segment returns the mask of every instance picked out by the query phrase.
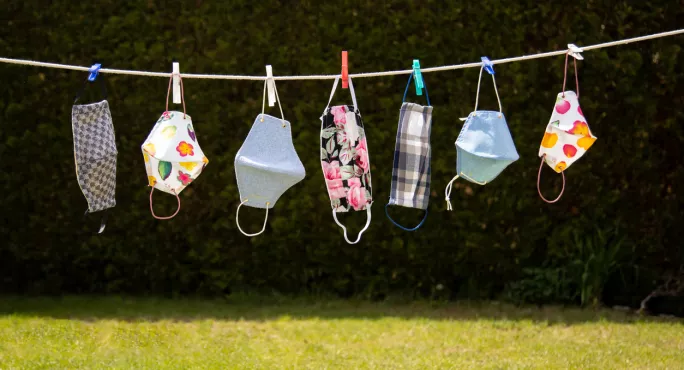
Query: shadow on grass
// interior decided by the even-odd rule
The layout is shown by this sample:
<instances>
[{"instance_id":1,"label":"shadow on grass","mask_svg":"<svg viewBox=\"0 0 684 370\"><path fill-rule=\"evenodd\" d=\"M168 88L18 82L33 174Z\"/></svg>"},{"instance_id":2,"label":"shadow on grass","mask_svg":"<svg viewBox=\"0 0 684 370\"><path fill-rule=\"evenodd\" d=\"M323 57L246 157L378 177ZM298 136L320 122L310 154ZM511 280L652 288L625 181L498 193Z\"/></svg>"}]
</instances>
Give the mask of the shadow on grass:
<instances>
[{"instance_id":1,"label":"shadow on grass","mask_svg":"<svg viewBox=\"0 0 684 370\"><path fill-rule=\"evenodd\" d=\"M316 298L298 298L235 295L222 299L168 299L143 297L93 296L38 297L0 296L0 316L45 317L86 321L117 320L132 322L152 322L165 320L186 322L208 319L226 321L266 321L288 319L294 320L318 318L328 320L343 319L376 320L385 318L474 321L479 320L524 321L543 322L552 325L570 325L603 321L616 323L659 322L684 325L684 320L654 317L643 317L632 313L606 309L585 309L556 306L537 307L533 306L518 306L490 301L481 302L463 301L444 303L434 303L422 301L407 303L377 302Z\"/></svg>"}]
</instances>

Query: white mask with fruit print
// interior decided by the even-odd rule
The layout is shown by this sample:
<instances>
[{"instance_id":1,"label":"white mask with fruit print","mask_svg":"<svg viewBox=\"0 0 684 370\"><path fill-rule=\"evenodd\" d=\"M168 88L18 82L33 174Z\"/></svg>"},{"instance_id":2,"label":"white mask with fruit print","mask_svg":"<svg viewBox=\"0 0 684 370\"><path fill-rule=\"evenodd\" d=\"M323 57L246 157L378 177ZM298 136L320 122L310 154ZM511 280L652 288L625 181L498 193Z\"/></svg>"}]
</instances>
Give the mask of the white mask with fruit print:
<instances>
[{"instance_id":1,"label":"white mask with fruit print","mask_svg":"<svg viewBox=\"0 0 684 370\"><path fill-rule=\"evenodd\" d=\"M548 203L554 203L558 201L563 193L565 185L564 171L585 154L597 139L591 132L579 104L579 89L576 60L574 61L577 93L573 91L565 91L565 85L567 74L568 55L566 54L564 83L562 92L558 94L554 108L539 150L539 155L541 159L537 182L537 186L540 197ZM540 185L540 177L544 162L562 176L563 184L560 193L556 199L548 200L541 194Z\"/></svg>"},{"instance_id":2,"label":"white mask with fruit print","mask_svg":"<svg viewBox=\"0 0 684 370\"><path fill-rule=\"evenodd\" d=\"M180 202L179 193L200 175L208 161L199 146L192 122L191 117L185 113L185 101L183 97L183 112L173 111L168 111L168 100L171 84L170 80L167 95L166 110L157 121L154 127L141 147L143 153L149 185L152 189L150 193L150 209L153 216L158 219L169 219L175 217L180 209ZM152 194L155 189L177 196L178 207L175 213L167 217L160 217L155 214L153 209ZM183 93L182 82L181 78L181 93Z\"/></svg>"}]
</instances>

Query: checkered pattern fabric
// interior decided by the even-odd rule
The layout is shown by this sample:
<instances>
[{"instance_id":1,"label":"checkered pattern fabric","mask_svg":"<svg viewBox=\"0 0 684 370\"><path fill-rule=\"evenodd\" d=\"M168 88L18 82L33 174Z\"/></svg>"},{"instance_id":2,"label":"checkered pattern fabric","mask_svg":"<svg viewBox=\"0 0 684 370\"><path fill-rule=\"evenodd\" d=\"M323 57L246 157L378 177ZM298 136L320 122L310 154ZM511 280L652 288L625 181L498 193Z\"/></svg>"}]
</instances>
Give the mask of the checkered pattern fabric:
<instances>
[{"instance_id":1,"label":"checkered pattern fabric","mask_svg":"<svg viewBox=\"0 0 684 370\"><path fill-rule=\"evenodd\" d=\"M403 103L400 112L394 158L390 199L388 204L421 209L427 209L429 201L431 170L430 162L431 156L430 138L431 126L432 106L423 106L413 103Z\"/></svg>"},{"instance_id":2,"label":"checkered pattern fabric","mask_svg":"<svg viewBox=\"0 0 684 370\"><path fill-rule=\"evenodd\" d=\"M96 212L115 206L116 168L117 153L114 130L107 100L96 103L84 105L74 105L72 109L72 126L74 141L74 150L78 183L88 203L88 212Z\"/></svg>"}]
</instances>

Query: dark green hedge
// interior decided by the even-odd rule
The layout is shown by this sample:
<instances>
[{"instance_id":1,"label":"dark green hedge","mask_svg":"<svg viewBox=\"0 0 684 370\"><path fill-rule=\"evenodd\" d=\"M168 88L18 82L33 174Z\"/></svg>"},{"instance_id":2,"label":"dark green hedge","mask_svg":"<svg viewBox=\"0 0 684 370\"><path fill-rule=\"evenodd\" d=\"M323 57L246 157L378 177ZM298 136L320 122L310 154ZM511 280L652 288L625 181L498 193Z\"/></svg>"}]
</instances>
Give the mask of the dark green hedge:
<instances>
[{"instance_id":1,"label":"dark green hedge","mask_svg":"<svg viewBox=\"0 0 684 370\"><path fill-rule=\"evenodd\" d=\"M583 110L598 140L586 156L567 171L567 189L560 203L548 206L536 196L537 150L562 80L563 56L497 66L497 81L506 117L521 158L484 188L457 181L452 199L456 211L446 212L443 191L455 171L455 141L464 118L474 106L478 69L424 74L434 109L431 212L425 226L415 233L402 232L385 218L383 208L389 194L396 125L406 76L354 80L368 135L376 202L372 225L358 245L347 245L332 218L319 162L319 118L328 98L331 81L278 82L286 118L292 121L295 144L308 176L284 195L271 215L265 235L250 239L237 232L234 219L238 200L233 159L261 106L263 84L249 81L184 80L188 109L210 164L200 178L182 193L183 211L172 221L158 222L149 215L147 179L139 146L163 110L167 79L105 75L119 148L117 202L105 233L97 236L98 216L83 217L86 204L75 178L70 115L73 97L87 73L0 64L0 282L1 291L34 293L107 292L216 295L241 290L360 295L377 299L389 294L450 298L507 296L514 300L587 302L593 299L632 304L652 289L663 274L683 264L684 107L682 36L586 52L579 68ZM348 49L351 73L408 68L416 57L424 67L476 61L484 54L493 59L561 49L571 42L586 45L680 28L684 10L678 2L586 2L488 1L332 2L326 4L310 1L82 2L62 1L6 1L0 21L0 56L89 65L96 59L111 68L169 71L174 57L185 72L264 75L265 64L272 64L276 74L339 74L341 50ZM483 110L496 105L490 79L485 79L480 100ZM263 213L247 208L242 219L250 228L259 228ZM160 213L173 210L175 199L161 194L156 198ZM547 170L543 189L557 192L560 180ZM356 231L366 220L361 213L342 217ZM395 210L406 223L418 221L420 211ZM94 102L100 90L91 86L89 99ZM339 103L348 100L346 90L337 95Z\"/></svg>"}]
</instances>

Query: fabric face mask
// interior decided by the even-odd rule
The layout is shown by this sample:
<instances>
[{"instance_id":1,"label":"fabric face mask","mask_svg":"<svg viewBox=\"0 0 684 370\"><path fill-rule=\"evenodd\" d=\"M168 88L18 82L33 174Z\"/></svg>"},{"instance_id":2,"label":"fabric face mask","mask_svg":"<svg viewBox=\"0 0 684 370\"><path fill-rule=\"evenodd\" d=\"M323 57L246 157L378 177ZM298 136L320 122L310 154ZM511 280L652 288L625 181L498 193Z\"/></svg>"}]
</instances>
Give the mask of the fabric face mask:
<instances>
[{"instance_id":1,"label":"fabric face mask","mask_svg":"<svg viewBox=\"0 0 684 370\"><path fill-rule=\"evenodd\" d=\"M431 161L431 148L430 143L431 121L433 107L430 104L427 88L424 84L427 106L404 102L413 76L411 73L407 84L400 113L395 148L390 198L384 209L387 216L393 224L406 231L414 231L421 227L426 219L430 193ZM425 210L425 214L421 222L413 228L406 228L400 225L392 219L388 212L388 205L394 205Z\"/></svg>"},{"instance_id":2,"label":"fabric face mask","mask_svg":"<svg viewBox=\"0 0 684 370\"><path fill-rule=\"evenodd\" d=\"M77 177L80 188L88 203L86 214L105 210L116 205L115 197L116 179L117 150L115 142L115 135L108 103L106 99L106 90L101 76L99 76L103 96L103 100L97 103L80 105L75 104L78 100L83 90L78 93L72 108L72 127L74 143L74 153ZM99 234L104 230L106 222L106 214L102 220Z\"/></svg>"},{"instance_id":3,"label":"fabric face mask","mask_svg":"<svg viewBox=\"0 0 684 370\"><path fill-rule=\"evenodd\" d=\"M463 127L455 143L457 152L457 174L448 184L445 191L445 197L447 204L447 210L452 210L450 195L453 183L457 178L461 177L475 184L484 185L492 181L509 165L519 159L515 146L503 114L494 76L492 75L496 95L500 111L478 111L477 107L483 66L480 71L477 90L475 109L466 119Z\"/></svg>"},{"instance_id":4,"label":"fabric face mask","mask_svg":"<svg viewBox=\"0 0 684 370\"><path fill-rule=\"evenodd\" d=\"M152 188L150 192L150 210L154 218L162 220L170 219L176 216L180 210L180 192L198 177L208 163L208 160L200 148L190 116L185 113L185 104L182 79L180 80L184 112L168 111L168 100L173 76L169 81L169 89L167 93L166 111L160 117L141 147L144 158L149 184ZM153 208L153 193L155 189L174 195L178 202L178 208L170 217L160 217L155 214Z\"/></svg>"},{"instance_id":5,"label":"fabric face mask","mask_svg":"<svg viewBox=\"0 0 684 370\"><path fill-rule=\"evenodd\" d=\"M360 241L362 235L370 225L371 217L372 194L370 166L366 136L356 100L352 80L348 79L353 105L349 106L345 105L329 107L335 92L339 80L338 76L334 82L329 101L321 117L321 163L325 181L331 203L333 217L336 223L343 229L345 240L350 244L354 244ZM336 212L347 212L352 210L357 211L366 211L367 221L364 227L359 233L356 241L350 241L347 236L347 228L337 220Z\"/></svg>"},{"instance_id":6,"label":"fabric face mask","mask_svg":"<svg viewBox=\"0 0 684 370\"><path fill-rule=\"evenodd\" d=\"M579 104L579 91L576 60L574 61L577 93L570 91L565 91L565 85L567 74L568 55L566 54L564 83L562 92L558 94L554 108L539 149L539 155L541 159L537 182L538 193L543 200L548 203L555 203L561 198L565 185L564 171L585 154L597 139L591 132ZM540 178L544 162L562 176L563 183L560 193L555 200L547 200L542 194L540 188Z\"/></svg>"},{"instance_id":7,"label":"fabric face mask","mask_svg":"<svg viewBox=\"0 0 684 370\"><path fill-rule=\"evenodd\" d=\"M275 88L276 100L280 108L282 120L264 113L266 90L266 81L264 87L264 101L261 114L257 116L247 137L235 157L235 171L241 202L236 211L236 223L239 230L245 235L250 237L258 235L264 232L268 218L268 210L274 207L280 196L292 186L304 179L305 175L305 169L297 154L292 141L291 126L284 118L281 105ZM244 232L239 223L239 210L242 205L258 208L266 209L266 214L263 226L260 232L249 234Z\"/></svg>"}]
</instances>

